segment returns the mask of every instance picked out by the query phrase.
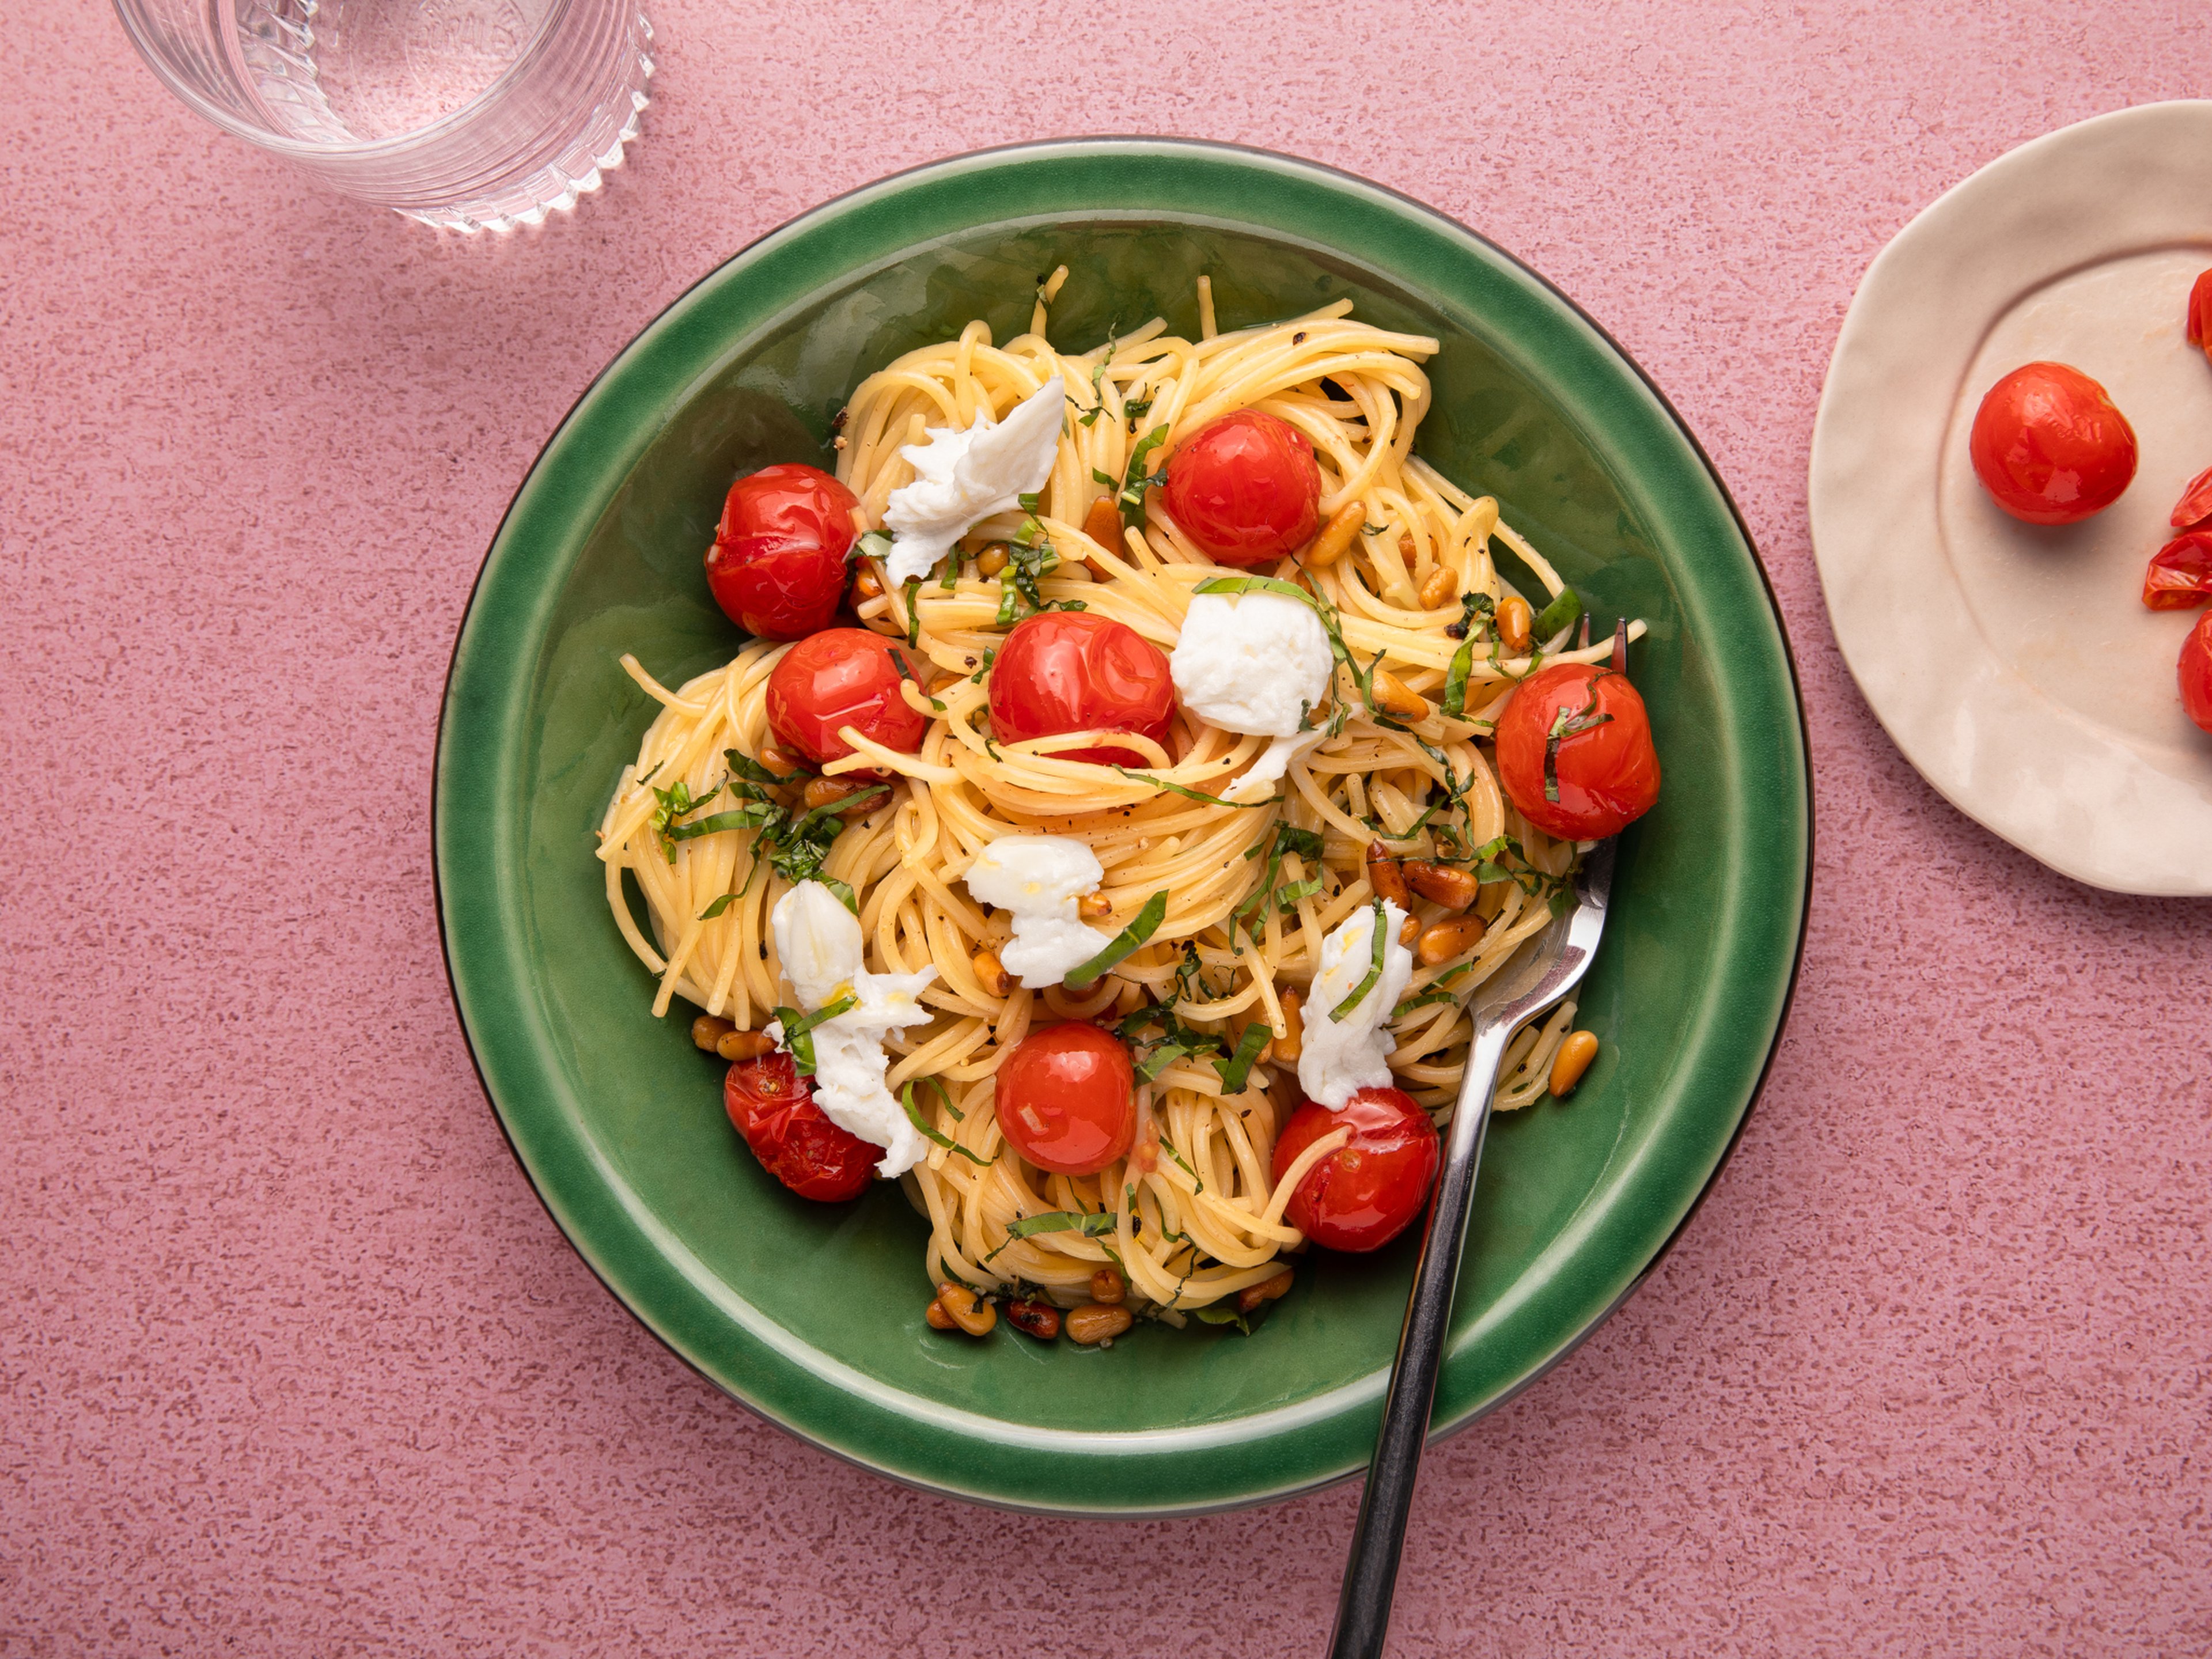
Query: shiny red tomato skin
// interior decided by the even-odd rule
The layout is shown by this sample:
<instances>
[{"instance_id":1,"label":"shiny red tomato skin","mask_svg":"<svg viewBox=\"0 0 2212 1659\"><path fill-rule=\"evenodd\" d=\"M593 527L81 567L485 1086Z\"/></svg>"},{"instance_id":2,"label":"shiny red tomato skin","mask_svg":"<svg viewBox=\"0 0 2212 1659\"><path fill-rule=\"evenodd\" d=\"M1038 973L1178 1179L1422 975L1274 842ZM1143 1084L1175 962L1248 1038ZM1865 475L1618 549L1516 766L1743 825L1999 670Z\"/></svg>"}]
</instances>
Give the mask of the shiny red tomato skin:
<instances>
[{"instance_id":1,"label":"shiny red tomato skin","mask_svg":"<svg viewBox=\"0 0 2212 1659\"><path fill-rule=\"evenodd\" d=\"M2134 430L2098 382L2067 365L2038 361L2017 368L1991 386L1977 411L1970 435L1970 457L1977 476L1999 507L2014 517L2039 525L2069 525L2091 516L2117 500L2135 476L2138 451Z\"/></svg>"},{"instance_id":2,"label":"shiny red tomato skin","mask_svg":"<svg viewBox=\"0 0 2212 1659\"><path fill-rule=\"evenodd\" d=\"M1322 1157L1304 1176L1286 1205L1285 1218L1315 1244L1344 1252L1371 1252L1393 1240L1416 1218L1427 1200L1440 1160L1439 1136L1428 1116L1407 1094L1394 1087L1358 1090L1340 1109L1332 1110L1310 1100L1298 1106L1276 1142L1273 1161L1273 1177L1279 1182L1307 1146L1338 1127L1351 1125L1352 1136L1344 1146Z\"/></svg>"},{"instance_id":3,"label":"shiny red tomato skin","mask_svg":"<svg viewBox=\"0 0 2212 1659\"><path fill-rule=\"evenodd\" d=\"M1263 566L1310 542L1319 528L1320 474L1310 441L1289 422L1261 411L1246 409L1219 417L1182 442L1170 459L1163 497L1174 522L1193 543L1218 562L1244 568Z\"/></svg>"},{"instance_id":4,"label":"shiny red tomato skin","mask_svg":"<svg viewBox=\"0 0 2212 1659\"><path fill-rule=\"evenodd\" d=\"M1048 612L1026 618L1011 631L993 661L989 704L994 734L1000 741L1019 741L1075 731L1110 728L1164 741L1176 706L1168 657L1125 623L1082 612ZM1135 750L1103 745L1060 752L1058 757L1133 767L1148 763Z\"/></svg>"},{"instance_id":5,"label":"shiny red tomato skin","mask_svg":"<svg viewBox=\"0 0 2212 1659\"><path fill-rule=\"evenodd\" d=\"M1094 1175L1128 1152L1135 1131L1134 1075L1129 1051L1121 1041L1093 1024L1070 1021L1030 1032L1001 1060L995 1076L996 1111L1000 1127L1019 1156L1041 1170L1072 1176Z\"/></svg>"},{"instance_id":6,"label":"shiny red tomato skin","mask_svg":"<svg viewBox=\"0 0 2212 1659\"><path fill-rule=\"evenodd\" d=\"M2142 599L2146 607L2156 611L2190 609L2212 599L2212 530L2191 531L2171 540L2152 556L2147 569Z\"/></svg>"},{"instance_id":7,"label":"shiny red tomato skin","mask_svg":"<svg viewBox=\"0 0 2212 1659\"><path fill-rule=\"evenodd\" d=\"M928 726L927 718L907 704L900 690L902 660L919 669L903 645L866 629L848 628L819 631L793 645L770 673L764 698L769 724L778 740L818 766L854 752L837 732L848 725L885 747L908 753L917 751ZM873 769L864 769L846 775L860 778L880 777Z\"/></svg>"},{"instance_id":8,"label":"shiny red tomato skin","mask_svg":"<svg viewBox=\"0 0 2212 1659\"><path fill-rule=\"evenodd\" d=\"M2212 270L2207 270L2197 276L2192 286L2186 309L2186 337L2190 343L2199 346L2212 357Z\"/></svg>"},{"instance_id":9,"label":"shiny red tomato skin","mask_svg":"<svg viewBox=\"0 0 2212 1659\"><path fill-rule=\"evenodd\" d=\"M1651 808L1659 795L1661 772L1643 699L1626 678L1601 665L1561 664L1540 670L1519 686L1498 725L1495 744L1500 784L1524 817L1539 829L1562 840L1594 841L1613 834ZM1545 799L1545 753L1552 725L1563 707L1572 718L1589 705L1595 694L1597 713L1613 716L1605 723L1561 738L1556 763L1559 800Z\"/></svg>"},{"instance_id":10,"label":"shiny red tomato skin","mask_svg":"<svg viewBox=\"0 0 2212 1659\"><path fill-rule=\"evenodd\" d=\"M2203 525L2212 518L2212 468L2208 468L2191 480L2170 515L2170 526L2178 529L2190 529Z\"/></svg>"},{"instance_id":11,"label":"shiny red tomato skin","mask_svg":"<svg viewBox=\"0 0 2212 1659\"><path fill-rule=\"evenodd\" d=\"M856 537L851 516L858 500L838 479L818 469L797 463L769 466L738 480L729 491L716 535L704 561L710 590L727 617L751 635L769 639L799 639L828 626L845 592L848 556Z\"/></svg>"},{"instance_id":12,"label":"shiny red tomato skin","mask_svg":"<svg viewBox=\"0 0 2212 1659\"><path fill-rule=\"evenodd\" d=\"M884 1152L833 1122L813 1100L811 1080L799 1076L791 1054L780 1051L731 1066L725 1080L725 1106L732 1123L765 1170L796 1194L817 1201L842 1202L858 1196L866 1187Z\"/></svg>"},{"instance_id":13,"label":"shiny red tomato skin","mask_svg":"<svg viewBox=\"0 0 2212 1659\"><path fill-rule=\"evenodd\" d=\"M2178 662L2178 677L2184 710L2199 728L2212 733L2212 612L2208 612L2185 639Z\"/></svg>"}]
</instances>

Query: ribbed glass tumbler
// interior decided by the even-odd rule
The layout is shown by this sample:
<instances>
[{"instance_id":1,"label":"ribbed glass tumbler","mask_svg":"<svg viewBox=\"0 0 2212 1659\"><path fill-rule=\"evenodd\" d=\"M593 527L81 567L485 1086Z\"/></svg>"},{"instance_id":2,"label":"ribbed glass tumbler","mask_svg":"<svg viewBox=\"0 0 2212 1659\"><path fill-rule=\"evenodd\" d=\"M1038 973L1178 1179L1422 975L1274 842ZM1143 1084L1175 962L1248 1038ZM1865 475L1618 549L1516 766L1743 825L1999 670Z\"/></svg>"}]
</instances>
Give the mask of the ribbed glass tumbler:
<instances>
[{"instance_id":1,"label":"ribbed glass tumbler","mask_svg":"<svg viewBox=\"0 0 2212 1659\"><path fill-rule=\"evenodd\" d=\"M603 172L618 166L646 106L651 29L633 0L114 0L126 30L156 75L191 108L222 128L292 162L343 193L437 226L469 232L532 224L599 186Z\"/></svg>"}]
</instances>

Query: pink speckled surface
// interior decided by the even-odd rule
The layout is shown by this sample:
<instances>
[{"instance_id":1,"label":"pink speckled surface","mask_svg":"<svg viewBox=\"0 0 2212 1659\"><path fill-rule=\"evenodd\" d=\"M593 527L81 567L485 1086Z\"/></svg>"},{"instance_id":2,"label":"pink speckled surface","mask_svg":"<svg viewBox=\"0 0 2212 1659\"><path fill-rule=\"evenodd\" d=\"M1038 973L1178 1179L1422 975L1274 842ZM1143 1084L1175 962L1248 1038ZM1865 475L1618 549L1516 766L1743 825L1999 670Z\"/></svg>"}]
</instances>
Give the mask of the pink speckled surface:
<instances>
[{"instance_id":1,"label":"pink speckled surface","mask_svg":"<svg viewBox=\"0 0 2212 1659\"><path fill-rule=\"evenodd\" d=\"M0 548L14 643L0 659L0 744L18 826L0 853L0 1654L245 1654L1306 1655L1326 1633L1354 1490L1200 1522L1030 1523L892 1487L763 1428L665 1353L595 1283L538 1206L482 1101L447 997L431 901L427 807L439 690L477 558L539 443L605 358L716 259L822 197L950 151L1074 131L1165 131L1275 146L1360 172L1467 219L1580 299L1666 386L1736 492L1774 576L1805 677L1819 795L1818 884L1796 1011L1763 1103L1717 1190L1650 1285L1558 1373L1435 1455L1415 1509L1395 1655L2184 1654L2212 1650L2212 1264L2203 1218L2212 1157L2211 907L2109 898L2047 873L1946 807L1886 742L1834 653L1804 531L1805 452L1826 359L1858 270L1923 201L2019 141L2096 112L2199 90L2212 30L2193 7L1534 5L1283 9L1145 1L1072 15L965 0L918 51L867 7L657 0L656 102L631 164L574 217L507 241L450 240L325 196L171 104L100 4L45 3L0 16Z\"/></svg>"}]
</instances>

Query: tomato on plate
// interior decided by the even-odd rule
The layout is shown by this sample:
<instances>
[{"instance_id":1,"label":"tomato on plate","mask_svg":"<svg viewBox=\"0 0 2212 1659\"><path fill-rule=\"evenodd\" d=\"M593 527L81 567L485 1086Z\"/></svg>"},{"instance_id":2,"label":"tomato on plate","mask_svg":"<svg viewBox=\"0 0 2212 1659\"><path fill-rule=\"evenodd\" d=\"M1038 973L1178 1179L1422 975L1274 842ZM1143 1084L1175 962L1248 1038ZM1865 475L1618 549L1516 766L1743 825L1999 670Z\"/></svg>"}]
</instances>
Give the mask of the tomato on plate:
<instances>
[{"instance_id":1,"label":"tomato on plate","mask_svg":"<svg viewBox=\"0 0 2212 1659\"><path fill-rule=\"evenodd\" d=\"M1000 741L1016 741L1091 729L1128 731L1158 740L1165 739L1176 706L1169 659L1159 649L1124 623L1085 612L1054 612L1035 615L1016 625L996 652L990 678L989 707L994 733ZM1060 752L1059 758L1137 767L1148 763L1133 749L1102 745Z\"/></svg>"},{"instance_id":2,"label":"tomato on plate","mask_svg":"<svg viewBox=\"0 0 2212 1659\"><path fill-rule=\"evenodd\" d=\"M778 662L769 678L764 699L770 727L781 743L818 766L852 755L854 748L837 733L848 725L872 740L900 752L916 752L927 727L927 717L907 704L900 690L902 678L920 678L920 669L902 644L865 629L848 627L815 633L796 643ZM865 768L848 775L857 779L878 779L880 772Z\"/></svg>"},{"instance_id":3,"label":"tomato on plate","mask_svg":"<svg viewBox=\"0 0 2212 1659\"><path fill-rule=\"evenodd\" d=\"M1551 836L1579 842L1612 836L1651 807L1659 794L1661 775L1644 703L1626 677L1603 665L1562 664L1541 670L1518 686L1497 727L1496 751L1500 783L1524 818Z\"/></svg>"},{"instance_id":4,"label":"tomato on plate","mask_svg":"<svg viewBox=\"0 0 2212 1659\"><path fill-rule=\"evenodd\" d=\"M1134 1072L1128 1049L1121 1041L1093 1024L1072 1021L1034 1030L1002 1059L995 1076L996 1113L1000 1127L1019 1156L1041 1170L1072 1176L1094 1175L1129 1151L1135 1131Z\"/></svg>"},{"instance_id":5,"label":"tomato on plate","mask_svg":"<svg viewBox=\"0 0 2212 1659\"><path fill-rule=\"evenodd\" d=\"M1356 1091L1342 1109L1332 1110L1310 1100L1298 1106L1276 1142L1273 1161L1274 1179L1281 1181L1297 1158L1313 1142L1340 1127L1351 1126L1352 1135L1343 1146L1322 1157L1300 1181L1286 1205L1285 1218L1315 1244L1345 1252L1371 1251L1395 1238L1415 1218L1426 1201L1440 1161L1439 1137L1429 1117L1407 1093L1394 1087L1370 1087Z\"/></svg>"},{"instance_id":6,"label":"tomato on plate","mask_svg":"<svg viewBox=\"0 0 2212 1659\"><path fill-rule=\"evenodd\" d=\"M1246 409L1215 419L1179 446L1170 462L1164 495L1167 510L1183 533L1208 556L1223 563L1247 568L1262 565L1292 552L1312 539L1319 527L1320 475L1311 443L1304 434L1278 416Z\"/></svg>"},{"instance_id":7,"label":"tomato on plate","mask_svg":"<svg viewBox=\"0 0 2212 1659\"><path fill-rule=\"evenodd\" d=\"M2197 276L2194 283L2188 300L2186 313L2186 337L2189 343L2204 349L2212 357L2212 270L2207 270Z\"/></svg>"},{"instance_id":8,"label":"tomato on plate","mask_svg":"<svg viewBox=\"0 0 2212 1659\"><path fill-rule=\"evenodd\" d=\"M799 639L828 626L845 592L848 556L857 537L851 515L859 501L850 490L832 476L811 465L785 464L769 466L738 480L729 491L714 542L705 556L707 578L716 602L733 622L754 635L774 639Z\"/></svg>"},{"instance_id":9,"label":"tomato on plate","mask_svg":"<svg viewBox=\"0 0 2212 1659\"><path fill-rule=\"evenodd\" d=\"M2036 361L2011 372L1993 386L1978 409L1970 434L1970 458L1977 476L1999 507L2016 518L2039 525L2065 525L2087 518L2116 501L2133 478L2138 458L2134 430L2097 381L2065 364Z\"/></svg>"},{"instance_id":10,"label":"tomato on plate","mask_svg":"<svg viewBox=\"0 0 2212 1659\"><path fill-rule=\"evenodd\" d=\"M818 1201L840 1202L856 1197L866 1189L883 1151L833 1122L813 1100L811 1080L799 1076L791 1054L779 1051L732 1065L725 1079L725 1105L731 1121L763 1168L794 1193Z\"/></svg>"},{"instance_id":11,"label":"tomato on plate","mask_svg":"<svg viewBox=\"0 0 2212 1659\"><path fill-rule=\"evenodd\" d=\"M2212 517L2212 468L2208 468L2190 482L2170 516L2170 525L2176 529L2187 529L2198 526Z\"/></svg>"},{"instance_id":12,"label":"tomato on plate","mask_svg":"<svg viewBox=\"0 0 2212 1659\"><path fill-rule=\"evenodd\" d=\"M2197 530L2173 538L2150 558L2142 592L2142 603L2148 608L2160 611L2189 609L2212 599L2212 530Z\"/></svg>"},{"instance_id":13,"label":"tomato on plate","mask_svg":"<svg viewBox=\"0 0 2212 1659\"><path fill-rule=\"evenodd\" d=\"M2212 733L2212 612L2206 613L2184 641L2178 664L2178 677L2183 706L2190 719L2203 730Z\"/></svg>"}]
</instances>

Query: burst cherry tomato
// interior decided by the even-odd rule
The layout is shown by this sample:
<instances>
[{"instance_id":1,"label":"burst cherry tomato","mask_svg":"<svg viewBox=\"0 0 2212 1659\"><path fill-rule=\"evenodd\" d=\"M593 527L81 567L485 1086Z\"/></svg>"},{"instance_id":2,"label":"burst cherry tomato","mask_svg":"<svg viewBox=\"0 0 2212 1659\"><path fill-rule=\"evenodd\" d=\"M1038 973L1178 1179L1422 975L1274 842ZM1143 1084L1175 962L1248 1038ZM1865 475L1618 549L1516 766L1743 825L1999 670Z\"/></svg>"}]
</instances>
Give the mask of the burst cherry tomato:
<instances>
[{"instance_id":1,"label":"burst cherry tomato","mask_svg":"<svg viewBox=\"0 0 2212 1659\"><path fill-rule=\"evenodd\" d=\"M798 639L827 627L844 592L848 555L856 538L850 514L859 504L854 494L832 476L810 465L788 464L769 466L737 481L729 492L714 543L705 556L708 581L717 602L732 621L752 635L770 639Z\"/></svg>"},{"instance_id":2,"label":"burst cherry tomato","mask_svg":"<svg viewBox=\"0 0 2212 1659\"><path fill-rule=\"evenodd\" d=\"M1082 612L1047 612L1025 619L1011 631L995 657L990 680L990 712L994 735L1002 741L1018 741L1087 729L1127 731L1158 740L1165 738L1176 705L1169 660L1160 650L1126 624ZM1133 749L1103 745L1060 752L1060 758L1138 767L1147 763Z\"/></svg>"},{"instance_id":3,"label":"burst cherry tomato","mask_svg":"<svg viewBox=\"0 0 2212 1659\"><path fill-rule=\"evenodd\" d=\"M1041 1170L1072 1176L1093 1175L1128 1152L1135 1129L1133 1068L1127 1048L1095 1024L1072 1021L1031 1032L1000 1064L995 1080L996 1112L1000 1127L1019 1156Z\"/></svg>"},{"instance_id":4,"label":"burst cherry tomato","mask_svg":"<svg viewBox=\"0 0 2212 1659\"><path fill-rule=\"evenodd\" d=\"M1279 1182L1306 1146L1340 1127L1351 1126L1352 1138L1341 1147L1323 1156L1304 1176L1286 1206L1285 1218L1316 1245L1346 1252L1373 1251L1398 1236L1419 1215L1428 1196L1440 1159L1439 1138L1429 1117L1407 1094L1394 1087L1371 1087L1354 1092L1342 1109L1332 1110L1310 1100L1297 1107L1275 1145L1272 1172Z\"/></svg>"},{"instance_id":5,"label":"burst cherry tomato","mask_svg":"<svg viewBox=\"0 0 2212 1659\"><path fill-rule=\"evenodd\" d=\"M2182 702L2190 719L2203 730L2212 733L2212 612L2208 612L2185 638L2179 654L2178 675Z\"/></svg>"},{"instance_id":6,"label":"burst cherry tomato","mask_svg":"<svg viewBox=\"0 0 2212 1659\"><path fill-rule=\"evenodd\" d=\"M1498 724L1495 744L1500 783L1522 816L1541 830L1563 839L1595 840L1612 835L1652 807L1660 792L1661 772L1644 702L1626 676L1601 665L1562 664L1541 670L1518 687Z\"/></svg>"},{"instance_id":7,"label":"burst cherry tomato","mask_svg":"<svg viewBox=\"0 0 2212 1659\"><path fill-rule=\"evenodd\" d=\"M2170 525L2176 529L2187 529L2198 526L2212 517L2212 468L2209 468L2191 481L2170 516Z\"/></svg>"},{"instance_id":8,"label":"burst cherry tomato","mask_svg":"<svg viewBox=\"0 0 2212 1659\"><path fill-rule=\"evenodd\" d=\"M725 1080L725 1105L732 1123L765 1170L799 1195L825 1202L845 1201L864 1191L884 1152L833 1122L813 1101L811 1081L799 1075L791 1055L780 1051L731 1066Z\"/></svg>"},{"instance_id":9,"label":"burst cherry tomato","mask_svg":"<svg viewBox=\"0 0 2212 1659\"><path fill-rule=\"evenodd\" d=\"M2186 309L2186 334L2189 343L2203 349L2212 357L2212 269L2198 275L2192 287Z\"/></svg>"},{"instance_id":10,"label":"burst cherry tomato","mask_svg":"<svg viewBox=\"0 0 2212 1659\"><path fill-rule=\"evenodd\" d=\"M2148 566L2142 600L2148 608L2162 611L2193 608L2212 599L2212 530L2197 530L2173 538L2152 556Z\"/></svg>"},{"instance_id":11,"label":"burst cherry tomato","mask_svg":"<svg viewBox=\"0 0 2212 1659\"><path fill-rule=\"evenodd\" d=\"M1312 539L1319 526L1320 476L1311 444L1305 435L1280 418L1252 409L1220 416L1181 444L1170 463L1164 493L1168 513L1191 541L1219 562L1246 568L1261 565L1290 553Z\"/></svg>"},{"instance_id":12,"label":"burst cherry tomato","mask_svg":"<svg viewBox=\"0 0 2212 1659\"><path fill-rule=\"evenodd\" d=\"M770 727L780 740L817 765L848 757L854 750L837 732L847 725L887 748L909 753L919 750L927 720L906 702L900 690L902 663L918 674L905 647L866 629L848 628L816 632L797 643L782 657L770 674L764 698ZM872 769L848 775L856 778L880 777Z\"/></svg>"},{"instance_id":13,"label":"burst cherry tomato","mask_svg":"<svg viewBox=\"0 0 2212 1659\"><path fill-rule=\"evenodd\" d=\"M2138 448L2132 428L2098 382L2067 365L2039 361L2027 364L2001 379L1985 396L1975 416L1969 440L1972 469L1999 507L2018 519L2040 525L2067 525L2087 518L2118 499L2135 475Z\"/></svg>"}]
</instances>

